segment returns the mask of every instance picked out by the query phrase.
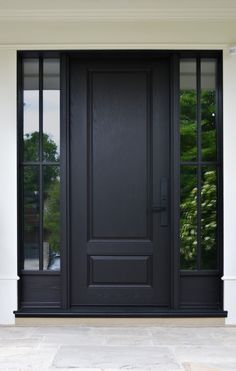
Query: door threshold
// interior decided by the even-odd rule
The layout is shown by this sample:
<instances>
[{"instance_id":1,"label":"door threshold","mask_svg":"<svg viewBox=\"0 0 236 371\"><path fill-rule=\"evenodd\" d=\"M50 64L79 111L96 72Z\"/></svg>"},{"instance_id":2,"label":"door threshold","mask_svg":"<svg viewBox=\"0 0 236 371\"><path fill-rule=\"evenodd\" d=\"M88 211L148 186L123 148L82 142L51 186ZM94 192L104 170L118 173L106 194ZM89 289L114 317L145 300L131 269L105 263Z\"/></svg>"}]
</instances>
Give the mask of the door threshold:
<instances>
[{"instance_id":1,"label":"door threshold","mask_svg":"<svg viewBox=\"0 0 236 371\"><path fill-rule=\"evenodd\" d=\"M102 307L98 308L84 307L74 308L66 310L57 308L24 308L14 312L16 318L23 317L54 317L59 318L68 317L75 318L84 317L91 318L96 317L125 318L129 318L136 317L143 318L147 317L160 318L181 318L185 317L189 318L194 317L202 318L207 317L223 317L221 318L227 317L227 311L222 310L206 309L191 309L169 310L161 309L153 307L136 307L138 308L130 307Z\"/></svg>"},{"instance_id":2,"label":"door threshold","mask_svg":"<svg viewBox=\"0 0 236 371\"><path fill-rule=\"evenodd\" d=\"M101 326L184 326L200 326L205 327L210 326L212 327L225 325L225 318L228 312L221 310L181 310L177 311L171 310L158 310L155 308L111 308L87 308L83 307L75 310L65 310L52 308L48 309L43 308L39 309L22 309L15 312L15 324L18 326Z\"/></svg>"}]
</instances>

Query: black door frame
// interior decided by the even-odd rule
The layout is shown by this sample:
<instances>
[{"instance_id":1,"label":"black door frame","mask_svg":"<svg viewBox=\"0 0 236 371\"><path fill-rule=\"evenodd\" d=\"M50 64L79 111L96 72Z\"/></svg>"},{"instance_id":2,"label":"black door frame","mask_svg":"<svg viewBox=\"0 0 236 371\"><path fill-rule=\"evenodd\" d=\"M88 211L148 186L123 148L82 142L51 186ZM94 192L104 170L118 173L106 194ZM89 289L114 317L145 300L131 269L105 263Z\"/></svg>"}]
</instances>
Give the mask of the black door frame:
<instances>
[{"instance_id":1,"label":"black door frame","mask_svg":"<svg viewBox=\"0 0 236 371\"><path fill-rule=\"evenodd\" d=\"M219 189L218 208L219 220L218 218L219 258L220 263L219 274L221 277L223 273L223 172L222 168L223 164L223 129L222 121L223 117L222 106L222 51L217 50L207 51L200 51L196 50L190 51L156 51L150 50L136 51L118 50L104 51L93 50L95 51L27 51L18 53L19 66L22 57L55 56L60 57L61 61L61 127L60 131L61 139L61 158L60 162L61 170L61 308L57 310L52 311L51 315L55 315L68 312L70 307L70 222L69 218L70 214L69 172L70 167L69 160L69 151L70 145L69 140L70 132L69 123L70 119L69 114L69 98L67 93L69 86L69 60L70 56L77 56L81 58L106 58L106 56L117 58L124 58L129 57L142 59L151 58L169 57L171 61L170 75L171 87L170 108L171 112L170 133L170 175L171 191L170 196L171 250L171 308L170 315L197 315L204 316L226 314L223 311L223 285L219 283L221 286L221 300L220 311L214 309L210 311L189 309L185 310L180 310L180 280L179 257L179 212L180 190L179 182L180 174L180 144L179 121L179 62L180 58L213 57L218 59L218 69L217 73L218 77L217 89L218 119L217 123L218 135L218 147L221 166L218 185ZM101 313L94 307L93 311L86 309L79 315L117 315L117 309L108 309L105 313ZM21 99L18 99L18 134L22 133L22 114ZM18 272L21 277L22 274L20 263L21 249L20 243L21 239L20 224L18 226L18 256L19 265ZM152 309L145 308L143 315L148 316L168 315L168 313L159 313ZM21 96L22 86L20 72L18 72L18 97ZM127 313L123 311L118 315L125 315L138 316L142 315L141 311ZM21 198L18 190L18 224L20 218ZM20 177L18 172L18 189L20 190ZM18 139L18 154L19 154L21 145ZM21 283L19 283L19 290L23 289ZM19 156L18 157L18 170L19 168ZM50 315L50 309L47 313ZM24 311L20 313L24 315Z\"/></svg>"}]
</instances>

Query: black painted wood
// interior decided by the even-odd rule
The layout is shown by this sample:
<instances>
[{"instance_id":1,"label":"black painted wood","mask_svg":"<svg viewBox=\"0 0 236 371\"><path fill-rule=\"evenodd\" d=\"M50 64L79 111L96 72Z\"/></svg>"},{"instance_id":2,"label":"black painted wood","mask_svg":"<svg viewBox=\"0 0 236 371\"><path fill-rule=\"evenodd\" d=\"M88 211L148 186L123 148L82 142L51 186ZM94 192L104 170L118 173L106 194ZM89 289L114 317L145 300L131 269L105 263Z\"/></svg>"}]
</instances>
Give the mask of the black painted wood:
<instances>
[{"instance_id":1,"label":"black painted wood","mask_svg":"<svg viewBox=\"0 0 236 371\"><path fill-rule=\"evenodd\" d=\"M70 64L70 152L71 246L71 306L90 305L151 305L170 307L170 224L165 210L165 224L161 217L162 212L154 213L151 206L161 204L161 179L166 178L169 183L169 138L170 114L169 98L170 94L169 73L170 64L169 57L154 61L149 60L138 62L131 58L117 62L108 58L104 61L93 59L85 61L71 57ZM165 190L168 199L169 184Z\"/></svg>"},{"instance_id":2,"label":"black painted wood","mask_svg":"<svg viewBox=\"0 0 236 371\"><path fill-rule=\"evenodd\" d=\"M222 53L217 51L111 51L49 52L18 52L18 177L19 195L18 199L19 263L19 307L28 307L16 312L16 316L155 316L225 316L226 312L222 312L223 302L223 292L221 279L223 268L223 223L222 128ZM145 200L149 207L146 217L142 214L141 230L136 231L133 227L133 237L121 219L119 232L126 233L125 238L101 236L96 223L95 234L86 211L91 210L90 193L86 194L86 188L92 184L89 174L91 152L91 133L92 111L87 94L91 91L91 82L88 78L88 70L92 73L98 69L103 73L124 71L128 74L136 73L141 78L146 73L146 94L148 103L147 120L152 121L154 125L146 125L146 133L141 123L139 129L148 136L145 143L150 159L146 174L153 178L152 186L145 185L150 198ZM22 82L21 57L61 57L61 175L62 181L61 214L62 273L54 277L53 272L26 272L21 270L23 257L22 244L21 215L22 211L20 166L25 164L22 161ZM212 57L218 59L217 92L218 114L217 112L219 182L218 187L218 212L219 272L205 271L179 272L179 168L178 85L179 73L178 69L179 57ZM153 190L159 188L161 176L169 177L169 192L168 227L160 227L161 213L149 214L152 204L160 205L160 194L155 195ZM77 170L84 178L71 188L73 178ZM128 278L127 257L135 268ZM104 269L109 261L114 262L116 268ZM79 214L74 204L79 200L82 210ZM99 262L92 275L91 261ZM79 230L82 232L79 238L70 239ZM171 130L164 125L165 119L171 124ZM99 214L102 210L97 210L96 222L100 223ZM136 227L141 221L137 218L132 221ZM78 224L80 216L84 217L82 225ZM114 119L119 122L119 109ZM124 94L132 93L132 85ZM126 183L118 182L118 185L127 186L129 178ZM103 225L103 232L108 229L109 225ZM141 90L138 98L146 96ZM144 207L140 199L137 207ZM144 144L144 139L140 138L139 145ZM70 69L74 64L74 73L70 73ZM124 266L119 268L120 261L124 262ZM171 164L171 171L169 176L169 160ZM137 84L141 81L134 81L133 88ZM170 139L171 145L164 148ZM75 128L79 121L82 126ZM118 208L122 206L115 200ZM131 134L127 140L133 140ZM139 171L145 171L142 165ZM85 300L88 306L81 304ZM88 291L93 292L89 297ZM117 82L122 86L122 81ZM75 159L72 152L76 153ZM125 290L127 295L122 295Z\"/></svg>"},{"instance_id":3,"label":"black painted wood","mask_svg":"<svg viewBox=\"0 0 236 371\"><path fill-rule=\"evenodd\" d=\"M190 272L186 272L181 274L180 281L180 288L181 286L180 295L180 308L184 309L189 308L210 308L221 309L220 292L221 288L220 281L220 277L219 273L213 272L201 272L201 274L195 274L195 275Z\"/></svg>"},{"instance_id":4,"label":"black painted wood","mask_svg":"<svg viewBox=\"0 0 236 371\"><path fill-rule=\"evenodd\" d=\"M201 317L214 317L218 318L223 317L227 317L227 311L213 309L198 309L200 308L193 309L189 308L185 309L171 310L161 308L151 307L131 307L127 306L119 307L100 307L82 306L82 307L65 310L59 309L47 308L25 308L14 312L16 317L32 317L37 318L50 317L58 317L56 318L65 317L70 317L74 318L81 317L102 317L109 318L113 317L117 318L140 317L162 318Z\"/></svg>"},{"instance_id":5,"label":"black painted wood","mask_svg":"<svg viewBox=\"0 0 236 371\"><path fill-rule=\"evenodd\" d=\"M61 297L60 289L60 274L58 273L51 274L46 272L35 274L37 272L28 272L22 276L22 286L21 307L26 308L49 307L60 308L60 295Z\"/></svg>"}]
</instances>

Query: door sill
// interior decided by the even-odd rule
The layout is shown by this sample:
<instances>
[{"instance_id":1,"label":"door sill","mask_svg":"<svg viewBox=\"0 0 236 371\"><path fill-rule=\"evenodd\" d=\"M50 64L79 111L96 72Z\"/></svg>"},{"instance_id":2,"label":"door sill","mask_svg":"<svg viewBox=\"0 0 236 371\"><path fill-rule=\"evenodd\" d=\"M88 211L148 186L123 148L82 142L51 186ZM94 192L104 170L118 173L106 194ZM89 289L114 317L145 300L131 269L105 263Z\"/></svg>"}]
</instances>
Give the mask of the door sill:
<instances>
[{"instance_id":1,"label":"door sill","mask_svg":"<svg viewBox=\"0 0 236 371\"><path fill-rule=\"evenodd\" d=\"M143 318L147 317L158 318L190 318L194 317L201 318L208 317L215 318L217 317L222 318L227 317L227 311L216 309L189 309L171 310L163 309L152 307L136 307L138 308L130 307L101 307L99 308L83 307L66 310L55 308L24 308L14 312L16 318L25 317L49 317L64 318L62 317L78 318L82 317L89 318L97 317L104 318L129 318L136 317Z\"/></svg>"}]
</instances>

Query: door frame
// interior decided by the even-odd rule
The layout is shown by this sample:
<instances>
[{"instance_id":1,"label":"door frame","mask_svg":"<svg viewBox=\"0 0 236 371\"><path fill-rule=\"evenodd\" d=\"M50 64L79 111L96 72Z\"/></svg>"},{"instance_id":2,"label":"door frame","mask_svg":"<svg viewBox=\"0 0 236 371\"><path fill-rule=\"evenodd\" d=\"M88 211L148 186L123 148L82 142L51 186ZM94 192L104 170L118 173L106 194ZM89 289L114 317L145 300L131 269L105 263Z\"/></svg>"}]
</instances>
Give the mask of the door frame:
<instances>
[{"instance_id":1,"label":"door frame","mask_svg":"<svg viewBox=\"0 0 236 371\"><path fill-rule=\"evenodd\" d=\"M180 194L180 159L179 106L179 62L180 58L212 57L216 58L218 62L217 81L217 95L218 117L217 123L218 137L217 144L219 152L220 162L220 170L218 186L219 191L218 196L218 227L219 261L220 261L219 272L220 278L223 274L223 123L222 72L222 51L216 50L181 50L168 51L152 50L89 50L73 51L27 51L18 53L18 58L19 62L25 56L29 57L46 56L44 57L57 56L61 58L61 99L60 97L61 112L60 116L61 122L60 134L61 140L61 158L60 162L61 172L61 310L68 311L70 307L70 165L69 161L70 137L69 97L67 92L69 87L69 60L70 56L77 56L81 58L106 58L106 56L117 58L159 58L163 56L170 58L170 90L171 94L170 99L170 198L171 262L171 315L195 315L207 316L217 314L214 310L207 312L203 310L198 311L190 309L184 310L180 310L180 275L179 262L180 258L179 251L179 224L180 214L179 210ZM21 252L20 212L21 206L19 166L19 154L18 156L18 269L18 273L20 277L22 273L20 263ZM21 131L21 102L18 98L18 138ZM18 97L21 95L22 83L18 67ZM155 313L151 310L145 309L145 316L150 316L161 315L161 313ZM221 301L220 308L223 314L223 286L220 282ZM106 315L116 315L116 308L109 309ZM97 308L93 307L94 315L100 315ZM20 151L20 144L18 139L18 154ZM21 281L19 284L19 293L22 288ZM87 315L85 311L82 315ZM135 313L131 313L133 317Z\"/></svg>"}]
</instances>

